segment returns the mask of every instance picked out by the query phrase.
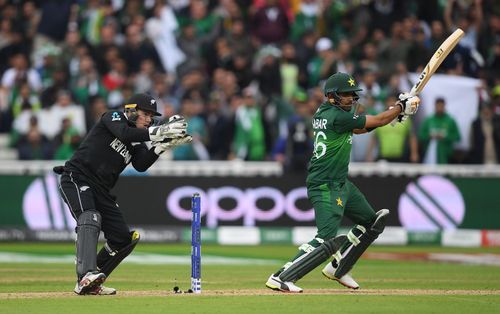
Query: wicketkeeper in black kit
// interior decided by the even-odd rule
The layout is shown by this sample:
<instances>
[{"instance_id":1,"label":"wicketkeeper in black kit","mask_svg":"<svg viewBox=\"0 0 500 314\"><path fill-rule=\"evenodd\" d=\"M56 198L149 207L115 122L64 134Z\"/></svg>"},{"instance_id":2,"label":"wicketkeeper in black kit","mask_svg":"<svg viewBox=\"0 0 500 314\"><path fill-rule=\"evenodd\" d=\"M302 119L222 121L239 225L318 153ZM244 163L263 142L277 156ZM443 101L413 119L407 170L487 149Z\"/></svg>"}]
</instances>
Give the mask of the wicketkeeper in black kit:
<instances>
[{"instance_id":1,"label":"wicketkeeper in black kit","mask_svg":"<svg viewBox=\"0 0 500 314\"><path fill-rule=\"evenodd\" d=\"M116 294L116 290L102 285L105 280L124 258L132 252L140 237L138 232L130 230L113 196L109 192L118 179L120 174L130 162L140 172L146 171L164 151L173 147L191 142L193 138L186 133L187 124L183 117L177 115L171 117L167 123L153 127L153 117L158 116L156 100L147 94L135 94L126 102L124 111L107 111L90 131L70 160L63 166L55 167L54 172L61 174L60 189L62 197L77 222L76 263L77 281L74 292L80 295L105 295ZM97 253L98 236L102 229L106 242L101 250ZM145 142L152 141L151 149Z\"/></svg>"}]
</instances>

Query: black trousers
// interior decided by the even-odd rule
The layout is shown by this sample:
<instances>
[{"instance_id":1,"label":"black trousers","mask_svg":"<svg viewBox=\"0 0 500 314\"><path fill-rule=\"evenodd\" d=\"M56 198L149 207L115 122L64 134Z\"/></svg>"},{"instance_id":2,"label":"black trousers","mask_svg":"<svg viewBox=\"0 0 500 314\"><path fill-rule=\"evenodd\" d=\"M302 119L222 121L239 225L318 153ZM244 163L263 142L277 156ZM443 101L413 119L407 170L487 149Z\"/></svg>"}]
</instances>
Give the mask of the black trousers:
<instances>
[{"instance_id":1,"label":"black trousers","mask_svg":"<svg viewBox=\"0 0 500 314\"><path fill-rule=\"evenodd\" d=\"M105 191L94 186L82 175L71 172L65 172L61 175L60 186L61 195L68 206L73 216L77 221L80 214L87 210L95 210L100 213L102 220L101 227L108 244L112 249L117 250L129 244L131 240L130 232L129 228L124 219L122 213L119 209L119 205L115 201L114 197Z\"/></svg>"}]
</instances>

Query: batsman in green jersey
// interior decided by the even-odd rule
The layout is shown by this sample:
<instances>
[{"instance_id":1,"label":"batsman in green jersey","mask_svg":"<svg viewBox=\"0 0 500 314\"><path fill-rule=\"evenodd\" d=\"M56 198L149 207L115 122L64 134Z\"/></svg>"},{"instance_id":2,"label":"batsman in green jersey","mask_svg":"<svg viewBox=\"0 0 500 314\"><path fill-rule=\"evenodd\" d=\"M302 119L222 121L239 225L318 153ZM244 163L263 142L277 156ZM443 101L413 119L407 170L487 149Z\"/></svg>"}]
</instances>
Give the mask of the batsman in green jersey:
<instances>
[{"instance_id":1,"label":"batsman in green jersey","mask_svg":"<svg viewBox=\"0 0 500 314\"><path fill-rule=\"evenodd\" d=\"M357 115L354 106L359 98L357 94L361 90L351 75L338 72L328 78L324 87L326 99L319 107L313 117L312 124L314 132L314 152L309 164L307 182L308 197L314 208L317 233L314 239L300 246L298 254L268 279L266 286L271 289L284 292L303 292L301 288L294 283L331 257L332 261L327 264L322 271L323 275L351 289L358 289L359 286L349 273L355 263L371 243L383 232L389 210L384 208L376 212L356 186L348 180L348 168L354 134L366 133L378 127L386 125L395 119L401 120L417 112L420 100L417 96L411 96L407 93L401 94L394 106L383 112L376 115ZM346 235L336 235L344 215L356 224Z\"/></svg>"}]
</instances>

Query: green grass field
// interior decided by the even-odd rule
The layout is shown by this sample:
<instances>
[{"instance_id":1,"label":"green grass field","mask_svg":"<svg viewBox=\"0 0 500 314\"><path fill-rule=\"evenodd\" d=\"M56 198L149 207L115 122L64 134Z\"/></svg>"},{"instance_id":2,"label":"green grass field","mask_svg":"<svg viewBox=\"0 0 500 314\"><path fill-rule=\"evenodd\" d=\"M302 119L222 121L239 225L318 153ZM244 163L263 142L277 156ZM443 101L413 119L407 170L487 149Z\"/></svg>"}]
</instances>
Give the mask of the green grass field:
<instances>
[{"instance_id":1,"label":"green grass field","mask_svg":"<svg viewBox=\"0 0 500 314\"><path fill-rule=\"evenodd\" d=\"M206 245L202 247L202 269L203 291L202 295L184 294L174 294L171 289L176 285L185 290L189 289L190 267L189 263L179 264L189 259L189 245L169 245L139 244L130 261L121 265L112 275L106 284L119 290L117 296L77 296L72 291L74 284L74 264L67 259L75 252L72 244L12 243L0 243L0 253L4 258L0 263L0 313L210 313L323 313L327 312L352 313L500 313L500 266L469 265L410 260L403 261L362 259L354 269L353 276L362 287L357 291L349 291L335 282L325 279L320 272L320 267L299 281L298 285L305 289L303 294L286 294L274 292L264 287L267 276L296 252L293 246L226 246ZM498 257L500 249L477 249L426 247L375 247L369 249L369 253L402 253L418 256L422 253L491 253ZM173 264L149 263L148 256L167 256L183 258ZM5 257L5 253L28 254L29 259L22 262L12 262ZM58 262L58 258L66 256L65 260ZM52 258L51 263L45 261Z\"/></svg>"}]
</instances>

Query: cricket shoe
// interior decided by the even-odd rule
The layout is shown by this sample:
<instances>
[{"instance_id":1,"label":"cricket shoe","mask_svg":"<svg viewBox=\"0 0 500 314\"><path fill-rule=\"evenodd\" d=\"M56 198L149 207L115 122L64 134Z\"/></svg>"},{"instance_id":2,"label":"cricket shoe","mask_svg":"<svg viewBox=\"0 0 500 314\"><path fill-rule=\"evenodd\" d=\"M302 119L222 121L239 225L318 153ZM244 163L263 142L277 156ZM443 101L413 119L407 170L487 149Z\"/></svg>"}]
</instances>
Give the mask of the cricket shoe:
<instances>
[{"instance_id":1,"label":"cricket shoe","mask_svg":"<svg viewBox=\"0 0 500 314\"><path fill-rule=\"evenodd\" d=\"M284 282L280 280L279 276L274 276L274 274L272 274L269 278L266 283L266 287L267 287L273 290L290 293L302 293L303 289L297 286L292 282Z\"/></svg>"},{"instance_id":2,"label":"cricket shoe","mask_svg":"<svg viewBox=\"0 0 500 314\"><path fill-rule=\"evenodd\" d=\"M88 295L114 295L117 293L115 288L108 287L101 285L97 285L92 289L87 292Z\"/></svg>"},{"instance_id":3,"label":"cricket shoe","mask_svg":"<svg viewBox=\"0 0 500 314\"><path fill-rule=\"evenodd\" d=\"M335 276L336 268L335 269L331 262L330 262L322 269L322 274L329 279L337 281L344 286L351 289L359 289L359 286L357 282L352 278L350 274L346 274L344 275L340 278L336 278Z\"/></svg>"},{"instance_id":4,"label":"cricket shoe","mask_svg":"<svg viewBox=\"0 0 500 314\"><path fill-rule=\"evenodd\" d=\"M74 291L76 294L83 295L89 294L89 292L93 290L98 286L99 286L106 280L106 276L104 273L100 273L100 272L95 271L93 272L89 272L78 282L76 284Z\"/></svg>"}]
</instances>

